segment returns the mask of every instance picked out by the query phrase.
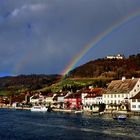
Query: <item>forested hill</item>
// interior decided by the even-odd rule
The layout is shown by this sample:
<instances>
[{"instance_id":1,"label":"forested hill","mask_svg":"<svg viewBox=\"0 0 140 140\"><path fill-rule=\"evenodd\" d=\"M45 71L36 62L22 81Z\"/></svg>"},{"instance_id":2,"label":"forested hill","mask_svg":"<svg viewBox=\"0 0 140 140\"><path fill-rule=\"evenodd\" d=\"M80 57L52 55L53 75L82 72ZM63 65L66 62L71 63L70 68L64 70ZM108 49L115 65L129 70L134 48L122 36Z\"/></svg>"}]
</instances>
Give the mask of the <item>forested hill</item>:
<instances>
[{"instance_id":1,"label":"forested hill","mask_svg":"<svg viewBox=\"0 0 140 140\"><path fill-rule=\"evenodd\" d=\"M127 58L121 60L115 59L109 59L103 58L105 59L100 59L93 61L91 61L85 64L78 67L71 71L70 72L68 77L73 78L85 78L104 77L110 78L119 79L123 76L126 76L126 78L139 77L140 77L140 54L136 54L138 55L132 55Z\"/></svg>"},{"instance_id":2,"label":"forested hill","mask_svg":"<svg viewBox=\"0 0 140 140\"><path fill-rule=\"evenodd\" d=\"M11 89L9 90L15 89L13 90L24 89L34 90L42 88L45 86L48 86L56 82L61 79L61 76L59 75L45 75L41 74L37 75L38 74L34 74L30 75L25 75L13 76L1 77L0 80L0 90L7 89L5 90Z\"/></svg>"}]
</instances>

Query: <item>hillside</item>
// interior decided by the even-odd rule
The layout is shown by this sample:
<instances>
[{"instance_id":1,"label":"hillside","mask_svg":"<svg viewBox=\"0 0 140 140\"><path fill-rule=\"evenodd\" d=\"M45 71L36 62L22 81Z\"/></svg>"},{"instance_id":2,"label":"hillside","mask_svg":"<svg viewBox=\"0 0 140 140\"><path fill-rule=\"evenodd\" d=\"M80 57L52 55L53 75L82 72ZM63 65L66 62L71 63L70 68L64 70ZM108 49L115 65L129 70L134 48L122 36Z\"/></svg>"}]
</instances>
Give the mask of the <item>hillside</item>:
<instances>
[{"instance_id":1,"label":"hillside","mask_svg":"<svg viewBox=\"0 0 140 140\"><path fill-rule=\"evenodd\" d=\"M18 92L29 90L30 91L37 90L51 85L57 82L61 79L61 76L59 75L41 75L34 74L30 75L23 75L15 76L1 77L0 80L0 94L5 94L5 92L9 92L11 93L13 92L18 94Z\"/></svg>"},{"instance_id":2,"label":"hillside","mask_svg":"<svg viewBox=\"0 0 140 140\"><path fill-rule=\"evenodd\" d=\"M120 60L122 59L100 59L93 61L91 61L85 64L78 67L71 71L70 72L68 76L70 78L83 78L88 77L86 78L103 77L116 79L120 79L122 76L126 76L127 78L136 77L140 77L140 54L136 54L138 55L132 55L127 58Z\"/></svg>"}]
</instances>

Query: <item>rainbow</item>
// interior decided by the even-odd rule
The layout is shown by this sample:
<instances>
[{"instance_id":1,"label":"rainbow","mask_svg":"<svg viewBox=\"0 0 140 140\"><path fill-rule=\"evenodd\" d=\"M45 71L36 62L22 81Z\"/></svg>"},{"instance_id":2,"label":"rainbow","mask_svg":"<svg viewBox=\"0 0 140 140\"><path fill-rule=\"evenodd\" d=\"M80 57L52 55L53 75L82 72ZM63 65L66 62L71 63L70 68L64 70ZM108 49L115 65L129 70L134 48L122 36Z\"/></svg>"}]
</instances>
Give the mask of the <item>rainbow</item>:
<instances>
[{"instance_id":1,"label":"rainbow","mask_svg":"<svg viewBox=\"0 0 140 140\"><path fill-rule=\"evenodd\" d=\"M118 21L114 23L111 27L107 29L103 32L99 34L90 41L90 43L86 44L84 48L75 56L69 64L61 73L61 75L65 76L66 75L75 67L79 60L85 56L85 55L91 48L96 46L102 41L108 37L112 34L117 31L124 26L135 19L140 16L140 10L138 10L130 14Z\"/></svg>"},{"instance_id":2,"label":"rainbow","mask_svg":"<svg viewBox=\"0 0 140 140\"><path fill-rule=\"evenodd\" d=\"M99 34L95 37L88 43L84 46L82 50L80 50L80 52L74 57L73 58L65 68L60 74L65 76L66 75L74 68L81 58L83 58L86 54L91 48L96 46L102 41L108 37L121 28L138 17L140 16L140 9L138 10L137 10L130 14L122 18L118 21L113 24L112 25L112 26L108 28L103 32ZM30 53L32 50L31 48L30 50L22 55L21 58L18 59L17 62L16 66L13 68L13 72L12 72L15 76L17 72L19 72L20 69L22 69L23 64L28 62L28 61L30 58Z\"/></svg>"}]
</instances>

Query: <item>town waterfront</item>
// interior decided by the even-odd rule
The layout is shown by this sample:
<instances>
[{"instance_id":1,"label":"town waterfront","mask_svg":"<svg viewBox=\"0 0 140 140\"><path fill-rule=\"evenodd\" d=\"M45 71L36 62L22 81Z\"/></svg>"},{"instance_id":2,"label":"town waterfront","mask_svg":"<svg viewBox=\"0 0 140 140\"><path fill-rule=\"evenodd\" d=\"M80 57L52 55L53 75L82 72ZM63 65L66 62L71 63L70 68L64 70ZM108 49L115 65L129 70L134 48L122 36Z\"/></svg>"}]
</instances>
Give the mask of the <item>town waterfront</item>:
<instances>
[{"instance_id":1,"label":"town waterfront","mask_svg":"<svg viewBox=\"0 0 140 140\"><path fill-rule=\"evenodd\" d=\"M140 116L134 116L129 118L125 121L117 121L113 120L111 115L98 115L76 114L72 113L54 112L48 112L44 113L40 112L32 112L28 110L24 110L4 109L0 109L0 139L3 140L33 140L31 139L38 140L56 140L54 139L61 140L115 140L129 140L140 139L140 132L139 134L140 126Z\"/></svg>"}]
</instances>

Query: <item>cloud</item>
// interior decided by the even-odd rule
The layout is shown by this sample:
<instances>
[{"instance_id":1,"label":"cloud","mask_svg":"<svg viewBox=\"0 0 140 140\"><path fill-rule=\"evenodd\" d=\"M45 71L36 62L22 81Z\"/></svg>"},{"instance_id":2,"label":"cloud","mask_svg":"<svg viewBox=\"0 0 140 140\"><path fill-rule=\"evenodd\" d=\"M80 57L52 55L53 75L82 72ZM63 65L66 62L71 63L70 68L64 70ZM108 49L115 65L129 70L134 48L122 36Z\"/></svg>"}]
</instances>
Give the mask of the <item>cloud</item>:
<instances>
[{"instance_id":1,"label":"cloud","mask_svg":"<svg viewBox=\"0 0 140 140\"><path fill-rule=\"evenodd\" d=\"M35 4L33 5L29 5L28 8L33 11L37 11L42 10L46 8L46 6L42 4Z\"/></svg>"},{"instance_id":2,"label":"cloud","mask_svg":"<svg viewBox=\"0 0 140 140\"><path fill-rule=\"evenodd\" d=\"M19 15L19 14L23 14L25 11L25 13L28 12L35 12L44 11L42 10L46 9L46 5L40 4L32 4L28 5L23 5L23 6L19 8L15 8L11 13L11 16L15 17Z\"/></svg>"},{"instance_id":3,"label":"cloud","mask_svg":"<svg viewBox=\"0 0 140 140\"><path fill-rule=\"evenodd\" d=\"M10 14L14 17L17 16L20 12L22 10L18 9L14 9L14 11Z\"/></svg>"}]
</instances>

